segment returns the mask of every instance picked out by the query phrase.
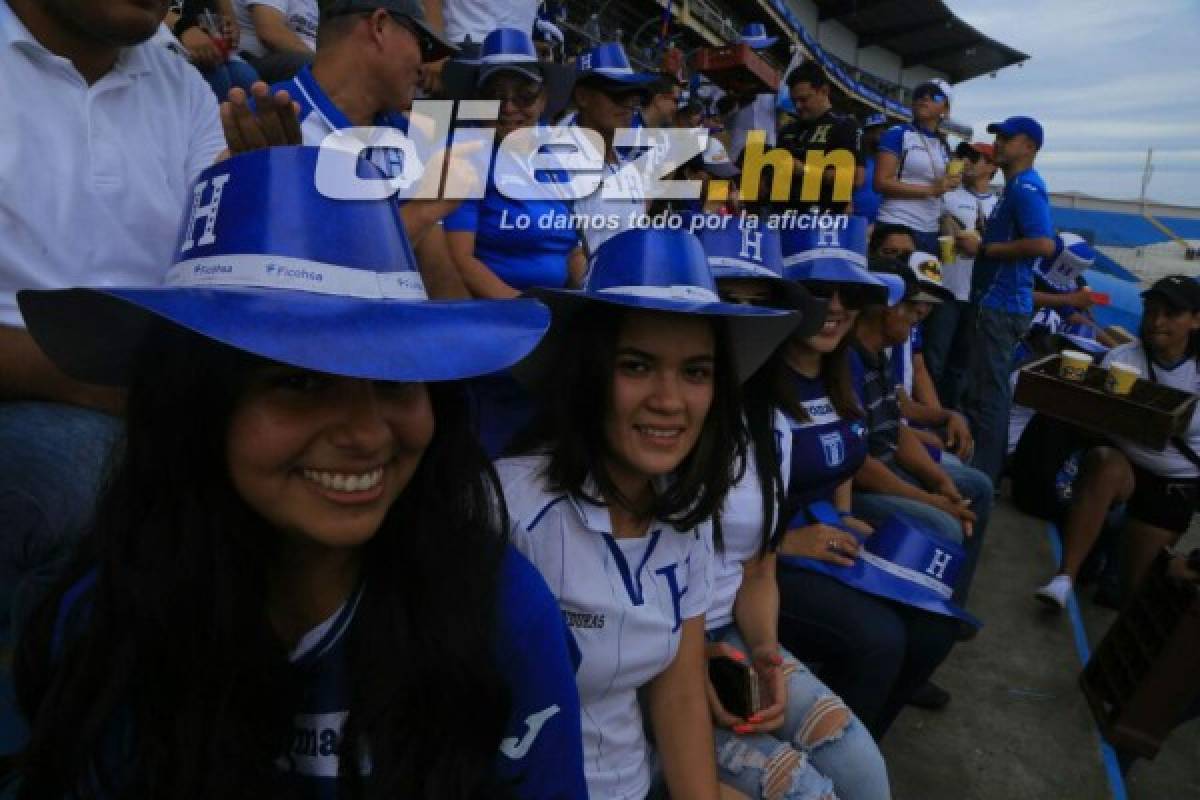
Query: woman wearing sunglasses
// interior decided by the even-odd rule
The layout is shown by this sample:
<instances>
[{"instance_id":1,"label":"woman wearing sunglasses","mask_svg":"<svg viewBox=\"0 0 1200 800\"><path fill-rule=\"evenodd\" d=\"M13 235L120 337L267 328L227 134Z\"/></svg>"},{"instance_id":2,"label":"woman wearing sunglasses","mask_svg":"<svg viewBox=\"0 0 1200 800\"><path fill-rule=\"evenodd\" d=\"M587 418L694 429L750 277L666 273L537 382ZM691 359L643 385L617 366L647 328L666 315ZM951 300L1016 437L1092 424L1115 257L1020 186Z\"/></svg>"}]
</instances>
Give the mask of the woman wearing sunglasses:
<instances>
[{"instance_id":1,"label":"woman wearing sunglasses","mask_svg":"<svg viewBox=\"0 0 1200 800\"><path fill-rule=\"evenodd\" d=\"M771 405L782 410L790 419L790 452L783 466L788 476L782 514L785 531L778 546L780 609L779 638L784 647L804 662L820 664L820 678L879 740L915 689L923 685L949 652L955 640L956 626L952 620L854 589L826 575L792 564L793 556L850 567L859 555L860 544L850 530L869 535L871 528L850 515L852 480L868 455L862 408L852 384L849 361L850 334L862 308L898 302L903 287L863 269L866 260L845 244L836 249L804 248L785 257L785 275L829 303L823 327L811 336L793 336L746 388L751 430L761 429L762 410L752 403L757 391L765 391ZM852 239L846 232L838 232L844 242Z\"/></svg>"},{"instance_id":2,"label":"woman wearing sunglasses","mask_svg":"<svg viewBox=\"0 0 1200 800\"><path fill-rule=\"evenodd\" d=\"M721 298L729 303L799 310L800 324L745 387L744 407L752 444L720 514L723 548L713 559L713 593L706 615L709 662L719 669L721 659L731 658L757 673L760 690L759 707L735 713L723 685L709 679L709 706L713 721L720 781L753 798L823 798L835 795L842 800L884 800L890 796L886 766L867 728L823 682L779 644L779 591L776 579L776 548L783 530L784 461L792 440L789 420L780 409L787 405L792 381L784 374L783 353L824 330L828 302L814 299L798 282L784 280L780 239L777 231L730 227L700 234Z\"/></svg>"},{"instance_id":3,"label":"woman wearing sunglasses","mask_svg":"<svg viewBox=\"0 0 1200 800\"><path fill-rule=\"evenodd\" d=\"M485 195L480 199L467 199L444 222L450 253L468 291L476 298L512 298L531 287L563 288L580 284L585 266L577 232L569 225L570 209L567 201L555 198L554 184L547 185L545 198L521 199L513 196L533 187L537 177L514 159L500 155L500 145L508 136L524 129L536 129L547 110L552 87L557 97L562 80L569 80L569 73L557 65L539 63L532 39L527 33L512 29L497 29L485 37L471 95L476 99L499 102L497 119L478 131L493 142L496 152Z\"/></svg>"},{"instance_id":4,"label":"woman wearing sunglasses","mask_svg":"<svg viewBox=\"0 0 1200 800\"><path fill-rule=\"evenodd\" d=\"M888 129L880 139L873 188L883 197L876 222L904 225L914 232L918 251L938 253L937 239L942 208L942 196L960 185L962 177L949 175L950 151L944 138L938 131L938 127L949 114L951 95L950 87L944 80L936 79L920 84L913 92L912 121Z\"/></svg>"}]
</instances>

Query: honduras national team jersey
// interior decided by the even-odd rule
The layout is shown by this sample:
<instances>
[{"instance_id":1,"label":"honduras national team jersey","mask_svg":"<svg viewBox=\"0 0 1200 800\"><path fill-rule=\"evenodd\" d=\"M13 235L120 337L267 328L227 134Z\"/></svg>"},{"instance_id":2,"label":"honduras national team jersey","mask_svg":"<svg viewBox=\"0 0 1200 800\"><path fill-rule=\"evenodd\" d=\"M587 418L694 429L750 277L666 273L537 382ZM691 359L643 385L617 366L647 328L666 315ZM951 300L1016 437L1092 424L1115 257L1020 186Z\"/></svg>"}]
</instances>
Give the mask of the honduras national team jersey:
<instances>
[{"instance_id":1,"label":"honduras national team jersey","mask_svg":"<svg viewBox=\"0 0 1200 800\"><path fill-rule=\"evenodd\" d=\"M1012 241L1025 238L1051 238L1055 236L1046 186L1036 171L1029 169L1008 180L1003 196L988 218L982 240L983 244ZM1024 259L999 261L982 258L976 258L972 279L972 301L984 307L1011 313L1032 314L1035 256Z\"/></svg>"},{"instance_id":2,"label":"honduras national team jersey","mask_svg":"<svg viewBox=\"0 0 1200 800\"><path fill-rule=\"evenodd\" d=\"M862 422L844 420L834 408L823 380L794 374L797 398L808 413L809 421L791 420L790 478L788 483L786 512L794 527L810 523L804 512L810 504L820 501L833 503L835 489L855 474L865 461L867 453L866 430Z\"/></svg>"},{"instance_id":3,"label":"honduras national team jersey","mask_svg":"<svg viewBox=\"0 0 1200 800\"><path fill-rule=\"evenodd\" d=\"M748 450L746 467L741 480L731 487L721 511L722 551L713 555L713 596L705 617L707 631L712 631L734 622L733 609L735 599L742 582L744 563L758 556L763 544L763 502L755 451L752 445ZM774 454L782 466L785 485L790 458L791 434L787 418L779 411L774 416L774 438L777 450Z\"/></svg>"},{"instance_id":4,"label":"honduras national team jersey","mask_svg":"<svg viewBox=\"0 0 1200 800\"><path fill-rule=\"evenodd\" d=\"M694 531L679 532L668 525L652 525L645 537L615 539L607 509L575 496L548 491L543 475L545 456L504 459L496 463L512 522L511 540L541 570L582 653L577 676L582 712L584 763L588 791L592 800L643 800L650 788L649 747L636 692L671 665L679 646L683 621L704 614L711 595L711 529L707 523ZM596 491L589 480L588 493Z\"/></svg>"},{"instance_id":5,"label":"honduras national team jersey","mask_svg":"<svg viewBox=\"0 0 1200 800\"><path fill-rule=\"evenodd\" d=\"M928 186L944 175L950 155L946 144L936 133L920 129L909 122L889 128L880 139L879 151L893 154L898 160L897 179L903 183ZM917 198L883 197L877 216L877 222L902 224L918 232L938 232L941 207L941 197Z\"/></svg>"}]
</instances>

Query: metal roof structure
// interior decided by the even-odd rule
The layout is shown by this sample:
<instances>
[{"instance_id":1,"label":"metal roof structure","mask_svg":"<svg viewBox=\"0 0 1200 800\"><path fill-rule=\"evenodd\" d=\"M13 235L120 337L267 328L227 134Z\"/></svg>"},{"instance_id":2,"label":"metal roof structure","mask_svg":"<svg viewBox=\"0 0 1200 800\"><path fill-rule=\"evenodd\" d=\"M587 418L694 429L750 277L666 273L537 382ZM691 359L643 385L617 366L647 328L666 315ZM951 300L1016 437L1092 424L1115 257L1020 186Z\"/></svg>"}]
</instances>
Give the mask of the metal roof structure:
<instances>
[{"instance_id":1,"label":"metal roof structure","mask_svg":"<svg viewBox=\"0 0 1200 800\"><path fill-rule=\"evenodd\" d=\"M962 82L1028 60L1028 55L986 36L959 18L940 0L815 0L820 22L835 21L857 34L859 47L878 46L899 55L904 66L925 65L946 74L952 83Z\"/></svg>"}]
</instances>

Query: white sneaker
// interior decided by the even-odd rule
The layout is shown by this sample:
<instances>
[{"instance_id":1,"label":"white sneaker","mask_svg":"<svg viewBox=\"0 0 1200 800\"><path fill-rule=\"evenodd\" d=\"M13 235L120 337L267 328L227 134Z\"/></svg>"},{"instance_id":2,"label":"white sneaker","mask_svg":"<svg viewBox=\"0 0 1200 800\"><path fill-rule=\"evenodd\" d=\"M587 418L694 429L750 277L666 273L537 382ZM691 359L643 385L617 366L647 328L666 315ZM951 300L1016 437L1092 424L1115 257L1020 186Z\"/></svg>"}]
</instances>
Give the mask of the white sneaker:
<instances>
[{"instance_id":1,"label":"white sneaker","mask_svg":"<svg viewBox=\"0 0 1200 800\"><path fill-rule=\"evenodd\" d=\"M1050 582L1035 591L1035 597L1047 605L1059 609L1065 608L1073 586L1071 578L1066 575L1056 575Z\"/></svg>"}]
</instances>

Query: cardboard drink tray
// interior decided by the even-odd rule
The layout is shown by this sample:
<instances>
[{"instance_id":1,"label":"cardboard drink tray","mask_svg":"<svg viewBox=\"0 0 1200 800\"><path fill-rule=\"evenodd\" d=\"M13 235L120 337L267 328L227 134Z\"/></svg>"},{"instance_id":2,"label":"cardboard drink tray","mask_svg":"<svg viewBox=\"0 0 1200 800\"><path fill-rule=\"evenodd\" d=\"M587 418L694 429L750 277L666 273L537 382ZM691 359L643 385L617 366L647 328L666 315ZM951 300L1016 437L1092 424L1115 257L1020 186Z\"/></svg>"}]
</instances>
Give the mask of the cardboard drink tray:
<instances>
[{"instance_id":1,"label":"cardboard drink tray","mask_svg":"<svg viewBox=\"0 0 1200 800\"><path fill-rule=\"evenodd\" d=\"M1082 383L1070 381L1058 377L1061 355L1051 354L1029 364L1020 370L1014 398L1015 403L1101 434L1117 435L1154 449L1164 450L1172 436L1185 434L1191 421L1197 401L1196 395L1141 379L1136 382L1130 394L1121 397L1108 393L1104 388L1107 371L1093 365Z\"/></svg>"},{"instance_id":2,"label":"cardboard drink tray","mask_svg":"<svg viewBox=\"0 0 1200 800\"><path fill-rule=\"evenodd\" d=\"M721 47L701 47L692 57L693 69L703 74L720 87L734 94L758 94L777 91L780 80L779 74L747 44L742 43Z\"/></svg>"},{"instance_id":3,"label":"cardboard drink tray","mask_svg":"<svg viewBox=\"0 0 1200 800\"><path fill-rule=\"evenodd\" d=\"M1176 582L1166 575L1167 558L1165 553L1159 557L1094 652L1080 677L1080 685L1105 739L1120 749L1143 758L1153 758L1185 710L1200 696L1200 684L1195 677L1200 671L1200 590L1196 585Z\"/></svg>"}]
</instances>

